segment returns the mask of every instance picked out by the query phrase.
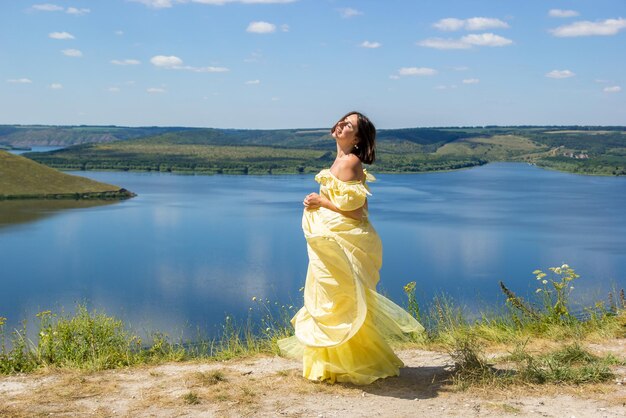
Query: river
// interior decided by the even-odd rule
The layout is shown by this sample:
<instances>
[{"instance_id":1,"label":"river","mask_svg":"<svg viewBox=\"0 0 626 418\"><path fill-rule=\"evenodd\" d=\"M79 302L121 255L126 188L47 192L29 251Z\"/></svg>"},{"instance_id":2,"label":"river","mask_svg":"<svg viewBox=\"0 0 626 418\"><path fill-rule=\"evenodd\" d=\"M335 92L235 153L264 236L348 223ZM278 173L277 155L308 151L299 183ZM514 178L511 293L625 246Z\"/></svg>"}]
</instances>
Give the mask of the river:
<instances>
[{"instance_id":1,"label":"river","mask_svg":"<svg viewBox=\"0 0 626 418\"><path fill-rule=\"evenodd\" d=\"M77 301L120 317L138 331L159 330L171 335L216 334L226 315L245 318L254 298L299 307L307 263L305 243L300 228L303 195L318 189L312 175L266 176L195 176L160 173L76 172L75 174L128 188L139 196L126 201L94 206L92 202L0 202L0 316L9 318L8 327L16 326L24 317L33 320L37 312L50 309L71 311ZM404 303L403 285L416 280L419 301L428 302L443 292L472 313L505 302L497 283L501 280L519 294L533 296L537 283L531 271L569 263L582 277L576 281L572 296L582 305L606 298L609 291L626 287L626 178L584 176L544 170L525 164L501 163L453 172L401 175L379 175L371 187L370 218L383 240L384 258L379 289L400 304Z\"/></svg>"}]
</instances>

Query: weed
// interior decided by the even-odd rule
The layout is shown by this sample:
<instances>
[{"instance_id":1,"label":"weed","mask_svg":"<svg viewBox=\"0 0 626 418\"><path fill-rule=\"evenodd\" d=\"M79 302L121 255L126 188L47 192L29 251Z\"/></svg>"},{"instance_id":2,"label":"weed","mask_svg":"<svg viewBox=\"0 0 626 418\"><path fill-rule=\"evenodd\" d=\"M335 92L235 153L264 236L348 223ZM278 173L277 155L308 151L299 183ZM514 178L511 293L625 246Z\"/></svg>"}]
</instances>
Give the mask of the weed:
<instances>
[{"instance_id":1,"label":"weed","mask_svg":"<svg viewBox=\"0 0 626 418\"><path fill-rule=\"evenodd\" d=\"M200 400L198 396L195 392L189 392L182 396L185 403L189 405L196 405L200 403Z\"/></svg>"}]
</instances>

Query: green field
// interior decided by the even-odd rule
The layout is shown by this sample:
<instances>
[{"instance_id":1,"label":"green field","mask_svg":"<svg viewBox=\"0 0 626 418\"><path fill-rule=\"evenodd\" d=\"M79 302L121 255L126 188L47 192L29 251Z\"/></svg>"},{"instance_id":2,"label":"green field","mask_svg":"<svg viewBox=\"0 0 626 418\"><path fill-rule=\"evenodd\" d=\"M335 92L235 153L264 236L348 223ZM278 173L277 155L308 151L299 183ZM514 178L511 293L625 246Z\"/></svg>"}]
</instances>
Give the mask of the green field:
<instances>
[{"instance_id":1,"label":"green field","mask_svg":"<svg viewBox=\"0 0 626 418\"><path fill-rule=\"evenodd\" d=\"M69 175L37 163L23 157L0 151L0 200L11 199L60 198L81 199L117 199L131 196L133 194L119 187L76 176Z\"/></svg>"},{"instance_id":2,"label":"green field","mask_svg":"<svg viewBox=\"0 0 626 418\"><path fill-rule=\"evenodd\" d=\"M326 129L247 130L199 128L139 128L99 127L64 127L65 131L71 132L64 142L59 139L64 133L56 129L57 145L75 145L53 152L24 154L29 158L55 168L83 170L132 170L218 174L272 174L313 172L328 166L334 160L335 144ZM608 175L626 175L626 127L534 126L519 126L507 127L472 127L388 129L378 131L376 172L404 173L449 170L470 167L498 161L522 161L547 168L585 174ZM19 128L20 142L15 144L9 140L17 134L5 126L6 136L0 128L0 144L13 145L34 145L26 140L28 129L24 126ZM33 142L41 141L41 127L33 127ZM88 136L97 131L101 141L91 144ZM84 137L79 136L80 128L90 134ZM124 138L112 139L116 135Z\"/></svg>"}]
</instances>

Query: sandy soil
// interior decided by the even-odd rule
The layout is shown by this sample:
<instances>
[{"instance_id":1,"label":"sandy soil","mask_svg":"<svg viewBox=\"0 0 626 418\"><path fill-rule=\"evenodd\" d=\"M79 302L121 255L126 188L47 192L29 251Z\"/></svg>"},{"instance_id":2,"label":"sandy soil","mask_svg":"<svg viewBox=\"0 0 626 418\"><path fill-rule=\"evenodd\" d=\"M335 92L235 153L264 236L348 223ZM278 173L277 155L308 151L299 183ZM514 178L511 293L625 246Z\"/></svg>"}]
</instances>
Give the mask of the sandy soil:
<instances>
[{"instance_id":1,"label":"sandy soil","mask_svg":"<svg viewBox=\"0 0 626 418\"><path fill-rule=\"evenodd\" d=\"M447 381L452 363L447 354L420 350L406 350L399 353L406 365L399 377L385 379L368 386L316 383L302 379L298 362L278 357L261 356L224 362L188 362L91 373L51 370L29 375L0 377L0 417L60 416L197 417L237 417L241 416L274 417L522 417L626 417L626 368L616 368L617 380L605 384L577 386L533 386L501 388L483 388L461 391ZM598 351L626 355L626 340L618 340L611 344L593 347Z\"/></svg>"}]
</instances>

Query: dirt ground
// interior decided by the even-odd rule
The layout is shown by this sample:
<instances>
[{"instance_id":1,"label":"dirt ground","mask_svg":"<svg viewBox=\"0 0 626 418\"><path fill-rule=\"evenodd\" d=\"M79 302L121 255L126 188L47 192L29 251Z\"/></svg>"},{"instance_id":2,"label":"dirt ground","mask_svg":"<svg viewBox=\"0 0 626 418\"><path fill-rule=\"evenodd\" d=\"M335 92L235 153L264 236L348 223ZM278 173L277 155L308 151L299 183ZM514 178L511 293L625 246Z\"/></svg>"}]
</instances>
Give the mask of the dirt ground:
<instances>
[{"instance_id":1,"label":"dirt ground","mask_svg":"<svg viewBox=\"0 0 626 418\"><path fill-rule=\"evenodd\" d=\"M461 391L447 381L452 362L447 354L420 350L406 350L398 353L406 365L400 376L379 381L367 386L359 386L310 382L300 377L300 366L298 362L278 357L261 356L223 362L190 362L89 373L69 371L49 370L34 374L0 377L0 417L64 416L191 417L420 417L626 417L626 367L615 368L616 379L608 383L578 386L517 386L505 388L481 388ZM612 352L622 356L626 355L626 340L619 340L608 346L590 347L599 352Z\"/></svg>"}]
</instances>

